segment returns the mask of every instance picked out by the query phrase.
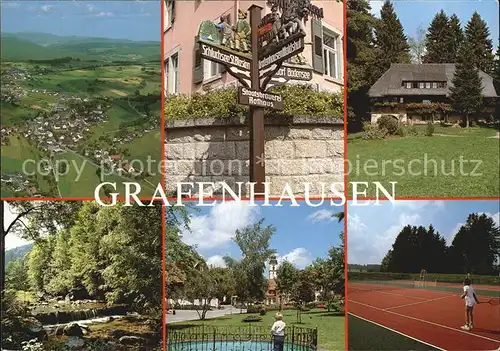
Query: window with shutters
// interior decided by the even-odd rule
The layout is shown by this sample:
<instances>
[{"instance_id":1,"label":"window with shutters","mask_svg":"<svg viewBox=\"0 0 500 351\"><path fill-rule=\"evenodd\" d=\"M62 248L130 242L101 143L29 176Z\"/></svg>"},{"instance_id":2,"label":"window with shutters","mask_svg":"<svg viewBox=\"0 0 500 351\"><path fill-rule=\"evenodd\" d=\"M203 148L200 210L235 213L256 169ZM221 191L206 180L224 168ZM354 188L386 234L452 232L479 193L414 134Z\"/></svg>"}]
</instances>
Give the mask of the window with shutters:
<instances>
[{"instance_id":1,"label":"window with shutters","mask_svg":"<svg viewBox=\"0 0 500 351\"><path fill-rule=\"evenodd\" d=\"M169 94L175 94L179 93L179 59L178 52L168 58L165 62L165 78L166 92Z\"/></svg>"}]
</instances>

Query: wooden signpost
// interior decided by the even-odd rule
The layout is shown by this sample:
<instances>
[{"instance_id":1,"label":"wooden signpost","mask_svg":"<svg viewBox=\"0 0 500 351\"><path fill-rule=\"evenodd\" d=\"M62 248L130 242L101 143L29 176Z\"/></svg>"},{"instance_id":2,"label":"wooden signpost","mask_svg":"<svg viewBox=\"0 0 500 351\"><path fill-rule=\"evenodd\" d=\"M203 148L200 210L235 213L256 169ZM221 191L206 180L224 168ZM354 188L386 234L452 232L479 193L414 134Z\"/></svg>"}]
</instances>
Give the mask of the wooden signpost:
<instances>
[{"instance_id":1,"label":"wooden signpost","mask_svg":"<svg viewBox=\"0 0 500 351\"><path fill-rule=\"evenodd\" d=\"M201 57L224 65L228 73L238 79L242 86L238 91L238 103L249 106L250 114L250 182L256 182L254 189L256 194L262 194L264 190L265 174L264 139L264 109L282 110L285 106L281 96L266 92L268 86L282 84L291 80L304 81L310 81L313 77L312 70L293 66L282 66L285 61L301 53L304 49L304 39L306 35L303 22L307 20L309 14L315 17L323 17L323 10L311 4L311 0L274 0L268 2L272 8L271 13L262 18L262 7L253 4L249 9L250 23L246 20L247 14L240 9L236 26L231 26L222 16L220 23L216 24L210 21L201 22L199 33L199 43L201 51Z\"/></svg>"}]
</instances>

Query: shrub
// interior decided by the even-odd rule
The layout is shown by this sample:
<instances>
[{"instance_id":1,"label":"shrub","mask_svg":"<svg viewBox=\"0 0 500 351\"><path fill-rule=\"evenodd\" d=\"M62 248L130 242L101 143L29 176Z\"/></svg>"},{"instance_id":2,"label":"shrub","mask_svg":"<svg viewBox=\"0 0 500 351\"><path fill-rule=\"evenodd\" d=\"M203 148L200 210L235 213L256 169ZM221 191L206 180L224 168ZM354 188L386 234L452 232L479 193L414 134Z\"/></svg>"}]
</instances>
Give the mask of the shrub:
<instances>
[{"instance_id":1,"label":"shrub","mask_svg":"<svg viewBox=\"0 0 500 351\"><path fill-rule=\"evenodd\" d=\"M435 127L433 123L430 121L427 122L426 132L426 136L432 136L434 132Z\"/></svg>"},{"instance_id":2,"label":"shrub","mask_svg":"<svg viewBox=\"0 0 500 351\"><path fill-rule=\"evenodd\" d=\"M381 129L376 125L372 124L368 122L365 122L363 126L363 134L362 139L365 140L369 140L384 139L387 134L387 130L385 129Z\"/></svg>"},{"instance_id":3,"label":"shrub","mask_svg":"<svg viewBox=\"0 0 500 351\"><path fill-rule=\"evenodd\" d=\"M184 95L175 95L167 96L165 103L165 116L166 120L186 119L195 118L220 118L241 117L246 115L249 107L237 104L237 89L233 87L229 88L217 89L203 93L195 93L190 96ZM269 110L265 110L265 116L297 116L328 117L343 118L343 99L341 94L334 94L327 92L318 92L310 86L300 85L288 85L275 88L273 92L282 96L285 102L284 111Z\"/></svg>"},{"instance_id":4,"label":"shrub","mask_svg":"<svg viewBox=\"0 0 500 351\"><path fill-rule=\"evenodd\" d=\"M261 317L255 316L249 316L245 318L241 321L246 322L259 322L263 319Z\"/></svg>"},{"instance_id":5,"label":"shrub","mask_svg":"<svg viewBox=\"0 0 500 351\"><path fill-rule=\"evenodd\" d=\"M266 312L267 314L266 307L265 309L264 307L260 309L259 314L262 316L266 315Z\"/></svg>"},{"instance_id":6,"label":"shrub","mask_svg":"<svg viewBox=\"0 0 500 351\"><path fill-rule=\"evenodd\" d=\"M247 307L247 313L260 313L263 308L265 311L265 307L261 305L252 305Z\"/></svg>"},{"instance_id":7,"label":"shrub","mask_svg":"<svg viewBox=\"0 0 500 351\"><path fill-rule=\"evenodd\" d=\"M399 124L398 120L394 117L389 115L383 115L378 119L377 124L380 129L386 129L389 135L396 135L397 131L398 133Z\"/></svg>"}]
</instances>

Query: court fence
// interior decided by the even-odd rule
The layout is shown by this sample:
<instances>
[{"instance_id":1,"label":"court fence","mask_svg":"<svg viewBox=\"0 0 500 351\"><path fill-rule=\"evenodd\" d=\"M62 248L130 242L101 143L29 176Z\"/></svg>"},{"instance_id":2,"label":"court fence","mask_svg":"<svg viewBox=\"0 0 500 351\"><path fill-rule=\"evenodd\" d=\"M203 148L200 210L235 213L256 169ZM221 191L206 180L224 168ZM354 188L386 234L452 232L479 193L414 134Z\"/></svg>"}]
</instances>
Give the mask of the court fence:
<instances>
[{"instance_id":1,"label":"court fence","mask_svg":"<svg viewBox=\"0 0 500 351\"><path fill-rule=\"evenodd\" d=\"M218 326L196 325L182 325L167 325L167 351L213 351L218 350L245 351L249 350L256 351L269 351L273 350L273 345L270 328L252 325L244 326ZM313 351L317 350L317 328L312 328L292 326L286 329L285 338L285 351Z\"/></svg>"},{"instance_id":2,"label":"court fence","mask_svg":"<svg viewBox=\"0 0 500 351\"><path fill-rule=\"evenodd\" d=\"M420 273L401 273L379 272L358 272L350 271L348 274L348 281L380 281L403 280L413 281L420 280ZM444 283L461 284L467 274L455 274L433 273L425 273L425 280L428 282ZM500 276L495 276L479 275L471 274L471 279L474 285L478 285L482 284L487 285L496 285L500 284Z\"/></svg>"}]
</instances>

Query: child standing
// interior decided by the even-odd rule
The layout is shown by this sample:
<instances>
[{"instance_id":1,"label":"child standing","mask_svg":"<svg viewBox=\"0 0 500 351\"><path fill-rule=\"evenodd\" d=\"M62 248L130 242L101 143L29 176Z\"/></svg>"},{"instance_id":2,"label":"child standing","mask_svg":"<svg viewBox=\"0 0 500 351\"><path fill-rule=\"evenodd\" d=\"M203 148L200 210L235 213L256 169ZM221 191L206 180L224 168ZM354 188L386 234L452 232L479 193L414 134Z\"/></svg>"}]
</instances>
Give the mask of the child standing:
<instances>
[{"instance_id":1,"label":"child standing","mask_svg":"<svg viewBox=\"0 0 500 351\"><path fill-rule=\"evenodd\" d=\"M271 332L273 336L274 346L274 351L283 351L284 349L285 331L286 324L282 321L283 317L283 315L279 312L277 312L275 317L276 321L275 322L272 326L271 328Z\"/></svg>"},{"instance_id":2,"label":"child standing","mask_svg":"<svg viewBox=\"0 0 500 351\"><path fill-rule=\"evenodd\" d=\"M479 303L479 302L471 285L471 282L469 278L465 278L463 285L464 284L463 290L464 292L460 298L465 299L465 307L466 321L465 325L460 328L467 330L471 330L473 327L473 312L475 304Z\"/></svg>"}]
</instances>

